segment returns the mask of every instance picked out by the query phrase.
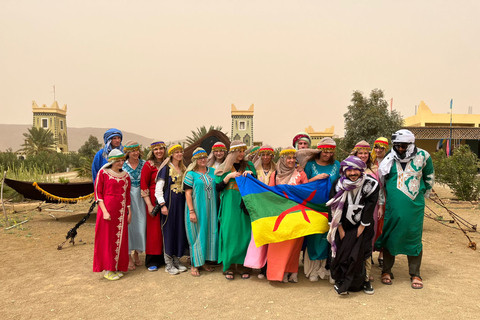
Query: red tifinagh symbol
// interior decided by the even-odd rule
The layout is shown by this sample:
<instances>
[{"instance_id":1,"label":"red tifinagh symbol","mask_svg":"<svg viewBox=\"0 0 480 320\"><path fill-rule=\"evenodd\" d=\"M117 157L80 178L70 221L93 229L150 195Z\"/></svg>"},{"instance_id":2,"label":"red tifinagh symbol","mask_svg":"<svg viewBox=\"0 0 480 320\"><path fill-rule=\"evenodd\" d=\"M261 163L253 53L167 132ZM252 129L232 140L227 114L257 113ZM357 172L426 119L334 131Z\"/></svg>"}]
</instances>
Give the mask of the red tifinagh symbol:
<instances>
[{"instance_id":1,"label":"red tifinagh symbol","mask_svg":"<svg viewBox=\"0 0 480 320\"><path fill-rule=\"evenodd\" d=\"M316 192L316 190L314 190L308 197L302 201L302 204L298 204L282 212L276 219L273 231L275 232L279 227L282 221L285 217L288 214L295 211L301 210L302 213L305 220L309 223L311 223L309 219L305 210L306 208L305 204L309 201L315 196ZM288 199L288 195L284 192L283 192L285 197Z\"/></svg>"}]
</instances>

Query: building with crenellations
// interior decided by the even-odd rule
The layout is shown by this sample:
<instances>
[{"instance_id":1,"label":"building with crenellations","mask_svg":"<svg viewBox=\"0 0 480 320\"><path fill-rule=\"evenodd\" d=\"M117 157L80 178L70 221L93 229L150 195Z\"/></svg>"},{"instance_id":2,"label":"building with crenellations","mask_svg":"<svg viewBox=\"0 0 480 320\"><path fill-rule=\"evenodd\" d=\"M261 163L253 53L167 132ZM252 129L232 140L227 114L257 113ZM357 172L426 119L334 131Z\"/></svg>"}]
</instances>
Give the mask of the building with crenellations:
<instances>
[{"instance_id":1,"label":"building with crenellations","mask_svg":"<svg viewBox=\"0 0 480 320\"><path fill-rule=\"evenodd\" d=\"M436 152L440 148L446 149L446 143L451 140L453 148L461 144L468 144L471 150L479 155L480 129L480 114L473 114L470 108L469 113L465 114L449 113L451 112L441 113L433 113L425 102L421 101L416 111L415 115L408 117L404 119L404 127L414 133L416 138L416 145L421 148L426 150L430 153Z\"/></svg>"},{"instance_id":2,"label":"building with crenellations","mask_svg":"<svg viewBox=\"0 0 480 320\"><path fill-rule=\"evenodd\" d=\"M312 126L307 126L309 127L305 128L305 132L309 134L311 138L311 145L312 147L316 147L318 143L322 139L326 137L333 138L334 138L334 125L329 128L327 128L323 131L315 131Z\"/></svg>"},{"instance_id":3,"label":"building with crenellations","mask_svg":"<svg viewBox=\"0 0 480 320\"><path fill-rule=\"evenodd\" d=\"M231 130L231 140L241 140L249 147L254 145L254 139L253 135L254 131L253 124L254 108L254 104L251 105L248 110L238 110L233 103L231 105L231 117L232 121Z\"/></svg>"},{"instance_id":4,"label":"building with crenellations","mask_svg":"<svg viewBox=\"0 0 480 320\"><path fill-rule=\"evenodd\" d=\"M52 105L48 107L44 104L40 108L35 101L32 101L33 122L33 126L37 128L42 128L46 130L49 130L53 133L55 141L55 145L57 152L68 152L68 147L67 124L66 119L67 107L66 103L61 109L58 104L55 100Z\"/></svg>"}]
</instances>

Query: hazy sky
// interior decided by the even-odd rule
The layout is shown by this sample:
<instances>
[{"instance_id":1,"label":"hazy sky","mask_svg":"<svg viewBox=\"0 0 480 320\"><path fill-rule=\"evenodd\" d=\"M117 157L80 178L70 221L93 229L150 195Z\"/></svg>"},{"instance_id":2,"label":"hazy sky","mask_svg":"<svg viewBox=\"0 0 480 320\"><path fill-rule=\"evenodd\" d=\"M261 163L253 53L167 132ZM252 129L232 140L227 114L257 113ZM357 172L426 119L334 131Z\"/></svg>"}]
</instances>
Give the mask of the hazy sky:
<instances>
[{"instance_id":1,"label":"hazy sky","mask_svg":"<svg viewBox=\"0 0 480 320\"><path fill-rule=\"evenodd\" d=\"M386 99L394 98L394 107L405 117L413 115L415 107L422 99L437 113L448 112L450 98L454 98L454 113L466 113L469 105L475 114L480 112L480 0L447 1L388 1L384 0L344 1L252 1L206 0L179 1L150 1L0 0L0 124L28 124L32 122L31 101L51 106L53 99L52 86L56 85L56 99L60 105L68 104L67 122L70 127L115 127L153 138L168 140L183 138L198 126L220 125L230 133L230 107L233 102L241 110L255 103L254 140L278 146L289 145L295 133L310 125L319 132L335 124L335 134L343 136L343 117L354 90L360 90L367 94L374 88L384 89Z\"/></svg>"}]
</instances>

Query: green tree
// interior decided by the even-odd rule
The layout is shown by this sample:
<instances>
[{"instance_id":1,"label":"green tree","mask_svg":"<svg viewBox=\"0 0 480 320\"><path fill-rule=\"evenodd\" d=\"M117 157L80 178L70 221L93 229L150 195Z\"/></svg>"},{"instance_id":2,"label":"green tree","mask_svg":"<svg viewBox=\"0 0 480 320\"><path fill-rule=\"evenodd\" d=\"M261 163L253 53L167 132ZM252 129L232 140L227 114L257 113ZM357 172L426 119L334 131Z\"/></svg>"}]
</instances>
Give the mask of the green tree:
<instances>
[{"instance_id":1,"label":"green tree","mask_svg":"<svg viewBox=\"0 0 480 320\"><path fill-rule=\"evenodd\" d=\"M351 103L348 107L348 111L344 114L345 132L345 137L342 142L342 146L347 151L352 149L357 142L364 140L372 144L376 138L383 136L390 139L391 135L402 127L403 123L403 117L396 111L388 112L388 103L384 98L384 94L382 90L378 89L373 89L369 97L365 97L361 91L355 91L352 96Z\"/></svg>"},{"instance_id":2,"label":"green tree","mask_svg":"<svg viewBox=\"0 0 480 320\"><path fill-rule=\"evenodd\" d=\"M196 142L197 141L211 130L215 130L222 131L223 128L221 126L217 126L215 127L211 125L209 129L207 130L208 129L204 126L203 126L199 128L198 127L196 131L191 130L192 135L186 137L186 142L187 146L188 146Z\"/></svg>"},{"instance_id":3,"label":"green tree","mask_svg":"<svg viewBox=\"0 0 480 320\"><path fill-rule=\"evenodd\" d=\"M42 152L55 152L55 141L53 133L49 129L46 130L42 128L33 127L30 129L28 129L28 133L24 133L25 141L22 145L23 148L19 150L22 151L28 156L35 156Z\"/></svg>"},{"instance_id":4,"label":"green tree","mask_svg":"<svg viewBox=\"0 0 480 320\"><path fill-rule=\"evenodd\" d=\"M93 159L96 153L102 146L96 137L92 135L91 134L86 142L78 149L78 153L80 156Z\"/></svg>"},{"instance_id":5,"label":"green tree","mask_svg":"<svg viewBox=\"0 0 480 320\"><path fill-rule=\"evenodd\" d=\"M479 199L480 189L480 181L477 176L479 166L476 154L471 151L468 145L462 145L455 149L452 156L447 157L444 150L440 150L432 155L435 171L435 176L436 182L447 185L460 200L472 201Z\"/></svg>"}]
</instances>

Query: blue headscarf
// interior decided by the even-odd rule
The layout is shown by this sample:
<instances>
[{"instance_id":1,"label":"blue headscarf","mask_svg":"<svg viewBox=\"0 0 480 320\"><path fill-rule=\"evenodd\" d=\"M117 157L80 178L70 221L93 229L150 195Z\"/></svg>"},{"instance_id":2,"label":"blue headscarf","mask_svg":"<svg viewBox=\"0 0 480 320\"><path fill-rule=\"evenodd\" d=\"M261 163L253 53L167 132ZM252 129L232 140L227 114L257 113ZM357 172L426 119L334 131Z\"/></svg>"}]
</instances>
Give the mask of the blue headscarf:
<instances>
[{"instance_id":1,"label":"blue headscarf","mask_svg":"<svg viewBox=\"0 0 480 320\"><path fill-rule=\"evenodd\" d=\"M108 130L107 130L104 135L104 143L105 145L103 149L103 156L106 160L108 156L108 155L112 150L111 141L113 137L120 137L121 140L123 140L123 135L121 131L117 129L113 128L112 128ZM120 145L117 149L118 149L123 152L123 146L121 143Z\"/></svg>"}]
</instances>

